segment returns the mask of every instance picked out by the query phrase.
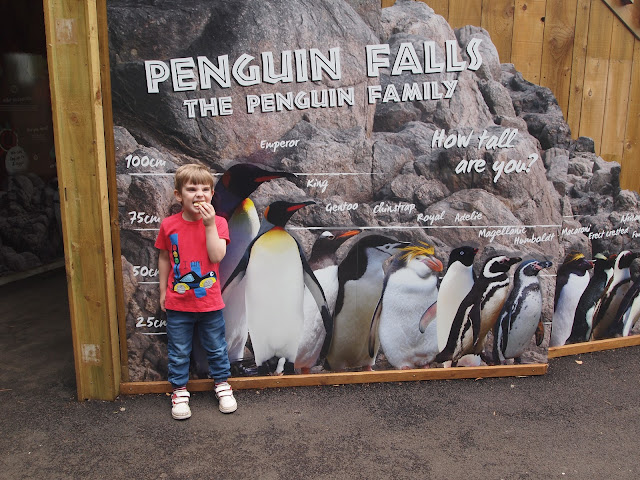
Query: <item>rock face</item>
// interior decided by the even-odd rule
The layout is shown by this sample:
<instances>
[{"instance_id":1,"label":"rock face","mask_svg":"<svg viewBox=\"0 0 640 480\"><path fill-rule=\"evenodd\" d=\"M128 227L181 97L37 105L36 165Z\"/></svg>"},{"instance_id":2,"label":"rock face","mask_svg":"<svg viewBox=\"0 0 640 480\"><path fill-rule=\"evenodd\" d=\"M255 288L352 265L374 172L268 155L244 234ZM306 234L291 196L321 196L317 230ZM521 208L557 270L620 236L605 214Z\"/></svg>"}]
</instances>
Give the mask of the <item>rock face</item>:
<instances>
[{"instance_id":1,"label":"rock face","mask_svg":"<svg viewBox=\"0 0 640 480\"><path fill-rule=\"evenodd\" d=\"M481 247L475 265L499 251L554 261L552 275L566 253L577 249L587 255L639 247L629 215L638 215L640 196L635 192L621 191L619 184L620 166L596 157L591 139L574 140L551 91L526 81L512 65L502 64L487 32L471 25L455 31L423 2L401 1L380 11L374 1L186 1L179 5L163 0L134 3L116 0L108 4L120 215L131 378L135 380L156 379L167 372L158 337L137 335L139 318L158 317L157 285L139 284L135 266L155 267L154 241L159 220L174 210L172 172L183 163L203 163L219 174L236 162L252 162L299 174L294 181L280 179L264 184L251 197L260 212L276 198L313 198L318 204L295 215L290 226L309 254L316 232L302 227L358 227L392 234L399 239L436 245L436 255L445 263L451 250L466 243ZM331 47L340 47L342 79L269 84L240 87L232 82L232 87L174 93L168 80L159 85L159 93L147 94L143 61L206 57L213 61L227 54L231 63L246 52L258 66L261 52L273 52L280 72L280 51L318 48L326 57ZM347 88L355 89L354 106L247 114L247 95ZM398 54L417 59L423 72L411 72L408 66L395 74L388 68L381 68L378 77L367 77L365 46L388 43L391 65ZM234 115L189 119L183 101L204 97L231 96ZM472 63L474 52L482 58L480 68L424 73L425 54L433 65L450 61ZM553 312L554 276L540 276L544 302L543 318L549 322ZM526 361L545 361L545 342L541 350L532 346ZM368 104L367 87L379 85L380 99ZM347 254L348 242L338 252L338 262ZM421 97L403 97L403 91L420 92ZM263 141L282 143L265 149Z\"/></svg>"}]
</instances>

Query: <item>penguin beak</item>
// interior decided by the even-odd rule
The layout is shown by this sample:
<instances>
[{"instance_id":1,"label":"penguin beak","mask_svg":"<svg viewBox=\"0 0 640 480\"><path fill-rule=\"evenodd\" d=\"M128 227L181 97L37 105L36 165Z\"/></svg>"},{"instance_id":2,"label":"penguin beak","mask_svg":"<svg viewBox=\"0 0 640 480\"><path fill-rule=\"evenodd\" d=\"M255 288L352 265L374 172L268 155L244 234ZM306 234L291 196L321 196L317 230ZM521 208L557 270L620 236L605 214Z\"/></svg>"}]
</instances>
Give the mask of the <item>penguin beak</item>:
<instances>
[{"instance_id":1,"label":"penguin beak","mask_svg":"<svg viewBox=\"0 0 640 480\"><path fill-rule=\"evenodd\" d=\"M360 232L361 234L361 230L349 230L337 236L336 238L346 238L354 236L359 234Z\"/></svg>"},{"instance_id":2,"label":"penguin beak","mask_svg":"<svg viewBox=\"0 0 640 480\"><path fill-rule=\"evenodd\" d=\"M306 206L316 204L316 203L317 202L309 200L311 201L301 202L302 203L292 205L286 209L289 212L294 212Z\"/></svg>"},{"instance_id":3,"label":"penguin beak","mask_svg":"<svg viewBox=\"0 0 640 480\"><path fill-rule=\"evenodd\" d=\"M263 176L257 177L253 180L255 184L260 184L268 181L280 178L294 179L296 176L295 174L287 172L269 172L269 174Z\"/></svg>"},{"instance_id":4,"label":"penguin beak","mask_svg":"<svg viewBox=\"0 0 640 480\"><path fill-rule=\"evenodd\" d=\"M441 272L444 268L443 263L438 259L434 257L427 257L424 262L432 271L437 272Z\"/></svg>"},{"instance_id":5,"label":"penguin beak","mask_svg":"<svg viewBox=\"0 0 640 480\"><path fill-rule=\"evenodd\" d=\"M522 260L522 258L518 257L513 257L509 259L508 264L510 265L514 265Z\"/></svg>"}]
</instances>

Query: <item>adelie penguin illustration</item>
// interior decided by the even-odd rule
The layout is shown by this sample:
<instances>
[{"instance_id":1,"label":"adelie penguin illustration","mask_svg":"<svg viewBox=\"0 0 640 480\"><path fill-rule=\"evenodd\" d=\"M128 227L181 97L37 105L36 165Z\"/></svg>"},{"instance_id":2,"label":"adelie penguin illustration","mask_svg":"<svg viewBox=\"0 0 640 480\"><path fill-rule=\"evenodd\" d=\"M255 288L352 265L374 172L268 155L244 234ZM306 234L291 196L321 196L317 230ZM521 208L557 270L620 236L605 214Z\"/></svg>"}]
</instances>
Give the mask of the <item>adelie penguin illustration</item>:
<instances>
[{"instance_id":1,"label":"adelie penguin illustration","mask_svg":"<svg viewBox=\"0 0 640 480\"><path fill-rule=\"evenodd\" d=\"M485 338L489 330L493 327L506 300L510 281L508 273L511 266L521 261L521 257L510 257L499 255L486 260L480 275L459 306L451 327L448 341L446 347L436 356L436 361L440 362L451 361L454 367L464 355L473 354L478 355L482 352ZM479 359L475 362L479 364Z\"/></svg>"},{"instance_id":2,"label":"adelie penguin illustration","mask_svg":"<svg viewBox=\"0 0 640 480\"><path fill-rule=\"evenodd\" d=\"M338 268L335 256L336 252L341 245L361 232L361 230L351 230L339 232L327 231L322 232L316 240L313 245L309 260L309 264L322 288L331 314L333 314L338 293ZM321 360L321 356L326 355L322 350L327 334L321 314L309 289L305 288L304 307L304 321L302 334L295 363L295 368L300 369L301 373L306 374Z\"/></svg>"},{"instance_id":3,"label":"adelie penguin illustration","mask_svg":"<svg viewBox=\"0 0 640 480\"><path fill-rule=\"evenodd\" d=\"M589 270L593 268L593 263L585 258L582 253L570 253L557 271L554 301L554 312L551 326L550 347L561 346L565 344L571 333L578 304L590 281Z\"/></svg>"},{"instance_id":4,"label":"adelie penguin illustration","mask_svg":"<svg viewBox=\"0 0 640 480\"><path fill-rule=\"evenodd\" d=\"M497 364L503 364L509 359L514 359L515 363L520 363L522 355L526 350L535 334L536 340L536 345L540 345L544 338L544 328L541 324L542 306L542 296L538 277L538 273L542 270L551 267L552 263L548 261L527 260L521 263L514 275L514 284L511 292L494 327L493 361Z\"/></svg>"},{"instance_id":5,"label":"adelie penguin illustration","mask_svg":"<svg viewBox=\"0 0 640 480\"><path fill-rule=\"evenodd\" d=\"M268 361L274 357L278 360L275 374L294 373L294 365L303 328L303 309L304 287L307 287L315 299L325 324L325 331L331 332L331 318L322 289L313 273L299 244L284 228L286 224L294 213L305 206L316 204L312 201L300 202L275 201L265 209L263 222L256 238L249 246L224 288L233 287L234 283L244 279L246 283L245 296L245 304L248 329L259 374L269 374Z\"/></svg>"},{"instance_id":6,"label":"adelie penguin illustration","mask_svg":"<svg viewBox=\"0 0 640 480\"><path fill-rule=\"evenodd\" d=\"M605 287L613 276L613 271L616 255L612 255L608 257L601 253L595 255L593 260L594 266L594 272L589 282L587 287L581 296L577 306L570 335L565 344L579 343L589 341L591 337L592 323L595 310L599 300L604 291Z\"/></svg>"},{"instance_id":7,"label":"adelie penguin illustration","mask_svg":"<svg viewBox=\"0 0 640 480\"><path fill-rule=\"evenodd\" d=\"M593 319L592 339L602 339L609 337L609 329L614 320L619 307L631 284L630 266L634 259L637 258L637 254L628 250L619 253L614 263L613 276L608 283L597 304Z\"/></svg>"},{"instance_id":8,"label":"adelie penguin illustration","mask_svg":"<svg viewBox=\"0 0 640 480\"><path fill-rule=\"evenodd\" d=\"M380 343L376 339L373 357L369 352L369 333L373 314L381 295L384 279L383 262L409 244L408 242L401 242L389 237L374 234L362 237L353 245L338 267L338 289L334 317L332 338L325 363L326 368L332 370L343 370L349 368L362 368L366 370L372 370Z\"/></svg>"},{"instance_id":9,"label":"adelie penguin illustration","mask_svg":"<svg viewBox=\"0 0 640 480\"><path fill-rule=\"evenodd\" d=\"M404 369L427 367L433 360L438 352L435 331L420 332L419 323L425 308L437 300L438 275L444 268L443 263L434 256L434 247L424 243L420 245L412 245L402 248L402 252L395 255L385 274L381 296L374 313L369 334L369 354L372 358L375 354L377 337L388 362L395 368Z\"/></svg>"},{"instance_id":10,"label":"adelie penguin illustration","mask_svg":"<svg viewBox=\"0 0 640 480\"><path fill-rule=\"evenodd\" d=\"M640 317L640 277L636 279L628 290L621 302L614 320L609 330L609 337L629 336L633 328Z\"/></svg>"}]
</instances>

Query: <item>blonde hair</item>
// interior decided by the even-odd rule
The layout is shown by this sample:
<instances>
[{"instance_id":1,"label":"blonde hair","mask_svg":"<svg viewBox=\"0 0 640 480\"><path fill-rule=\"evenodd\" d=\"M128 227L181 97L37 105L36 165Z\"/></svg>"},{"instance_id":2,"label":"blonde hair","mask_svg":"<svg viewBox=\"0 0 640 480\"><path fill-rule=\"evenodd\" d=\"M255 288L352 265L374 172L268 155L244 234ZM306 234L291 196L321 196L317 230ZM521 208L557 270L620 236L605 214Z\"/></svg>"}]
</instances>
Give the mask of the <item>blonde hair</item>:
<instances>
[{"instance_id":1,"label":"blonde hair","mask_svg":"<svg viewBox=\"0 0 640 480\"><path fill-rule=\"evenodd\" d=\"M189 183L213 186L214 184L214 180L213 176L208 168L202 165L196 164L186 164L181 166L176 170L174 187L176 191L181 192L184 185Z\"/></svg>"}]
</instances>

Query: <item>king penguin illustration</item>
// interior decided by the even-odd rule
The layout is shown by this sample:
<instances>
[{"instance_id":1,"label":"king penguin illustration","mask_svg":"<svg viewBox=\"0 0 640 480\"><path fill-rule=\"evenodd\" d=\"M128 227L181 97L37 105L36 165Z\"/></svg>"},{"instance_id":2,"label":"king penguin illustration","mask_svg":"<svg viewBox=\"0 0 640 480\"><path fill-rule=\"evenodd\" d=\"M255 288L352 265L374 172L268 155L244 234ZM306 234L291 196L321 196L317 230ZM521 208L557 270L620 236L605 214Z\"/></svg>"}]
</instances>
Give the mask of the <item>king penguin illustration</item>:
<instances>
[{"instance_id":1,"label":"king penguin illustration","mask_svg":"<svg viewBox=\"0 0 640 480\"><path fill-rule=\"evenodd\" d=\"M594 257L593 261L594 265L594 272L587 287L579 300L576 310L570 336L565 343L567 344L587 342L591 337L593 316L600 297L609 281L613 276L613 271L616 255L607 256L601 253L597 253Z\"/></svg>"},{"instance_id":2,"label":"king penguin illustration","mask_svg":"<svg viewBox=\"0 0 640 480\"><path fill-rule=\"evenodd\" d=\"M408 242L401 242L389 237L375 234L362 237L353 245L338 267L338 292L333 323L333 333L325 363L326 368L332 370L343 370L347 368L362 368L370 371L374 365L379 343L377 339L373 357L369 352L369 333L373 314L381 295L384 277L383 262L409 244Z\"/></svg>"},{"instance_id":3,"label":"king penguin illustration","mask_svg":"<svg viewBox=\"0 0 640 480\"><path fill-rule=\"evenodd\" d=\"M517 363L521 363L521 356L526 350L535 334L536 345L540 345L544 338L544 329L541 320L543 301L538 276L539 271L552 266L551 262L547 261L527 260L520 264L514 275L514 283L513 288L504 306L494 329L493 359L496 364L503 364L509 359L513 359Z\"/></svg>"},{"instance_id":4,"label":"king penguin illustration","mask_svg":"<svg viewBox=\"0 0 640 480\"><path fill-rule=\"evenodd\" d=\"M284 228L286 224L295 212L304 207L316 203L312 201L298 202L276 201L267 207L264 212L262 225L257 236L247 249L224 288L232 288L235 283L244 279L246 283L245 292L245 306L248 329L259 374L269 374L268 361L274 357L278 360L275 373L279 375L284 372L293 373L295 361L303 326L303 309L304 287L306 286L312 294L322 315L326 331L331 331L331 318L322 289L308 263L300 245Z\"/></svg>"},{"instance_id":5,"label":"king penguin illustration","mask_svg":"<svg viewBox=\"0 0 640 480\"><path fill-rule=\"evenodd\" d=\"M590 281L589 270L593 268L593 263L585 258L582 253L570 253L557 271L554 301L554 312L551 326L550 347L561 346L565 344L571 333L578 304Z\"/></svg>"},{"instance_id":6,"label":"king penguin illustration","mask_svg":"<svg viewBox=\"0 0 640 480\"><path fill-rule=\"evenodd\" d=\"M327 230L322 232L314 242L309 259L309 264L322 288L331 314L333 314L338 293L338 268L335 255L338 248L348 240L362 232L358 229L336 232ZM330 332L326 332L324 323L315 301L309 289L305 288L304 309L304 321L302 334L295 363L295 368L300 370L304 375L310 373L310 369L318 363L327 352L322 350L323 345L329 346L325 341Z\"/></svg>"},{"instance_id":7,"label":"king penguin illustration","mask_svg":"<svg viewBox=\"0 0 640 480\"><path fill-rule=\"evenodd\" d=\"M428 367L438 352L435 331L420 332L419 323L425 308L437 300L438 275L444 267L441 261L434 256L434 247L423 242L419 245L412 245L402 248L400 253L396 254L387 269L384 278L382 293L374 313L369 334L369 357L375 356L376 340L379 335L380 345L389 363L396 368L401 369Z\"/></svg>"}]
</instances>

